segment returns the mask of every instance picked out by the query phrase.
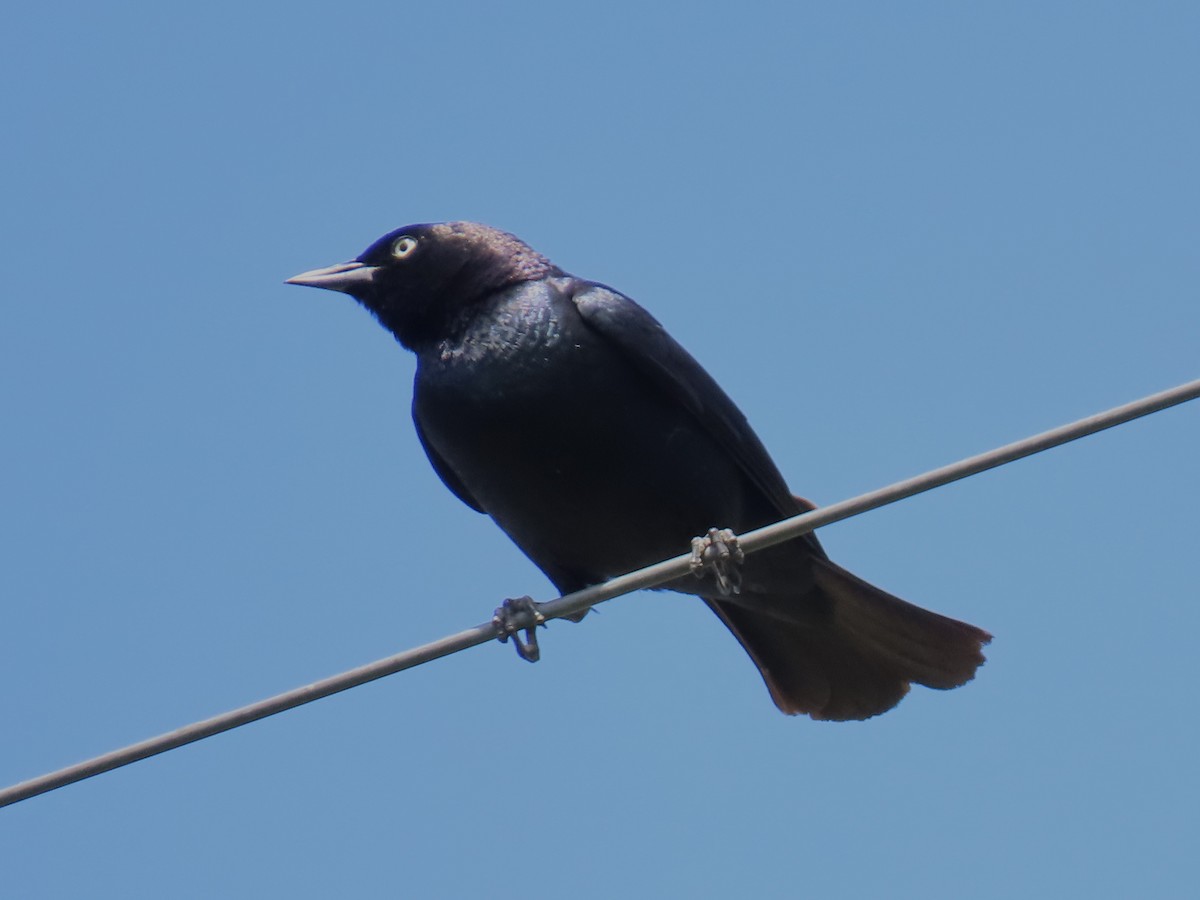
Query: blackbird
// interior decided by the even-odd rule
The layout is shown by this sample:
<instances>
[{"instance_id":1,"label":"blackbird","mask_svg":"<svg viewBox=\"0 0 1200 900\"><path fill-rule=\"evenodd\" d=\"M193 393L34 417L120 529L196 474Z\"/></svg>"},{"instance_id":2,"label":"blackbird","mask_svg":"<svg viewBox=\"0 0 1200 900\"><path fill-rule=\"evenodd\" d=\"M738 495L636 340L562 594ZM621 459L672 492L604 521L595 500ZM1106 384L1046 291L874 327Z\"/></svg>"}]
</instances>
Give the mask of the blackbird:
<instances>
[{"instance_id":1,"label":"blackbird","mask_svg":"<svg viewBox=\"0 0 1200 900\"><path fill-rule=\"evenodd\" d=\"M564 594L687 551L690 539L716 528L742 532L815 508L792 493L746 418L706 371L636 302L607 286L572 276L511 234L477 223L408 225L383 236L352 261L299 274L288 282L339 291L353 296L417 358L412 410L418 436L440 480L465 504L491 517ZM749 555L734 573L707 570L702 578L684 576L663 587L700 596L732 632L757 666L777 707L784 712L832 720L866 719L896 706L913 682L937 689L956 688L973 678L990 635L977 627L919 608L875 587L830 561L814 534Z\"/></svg>"}]
</instances>

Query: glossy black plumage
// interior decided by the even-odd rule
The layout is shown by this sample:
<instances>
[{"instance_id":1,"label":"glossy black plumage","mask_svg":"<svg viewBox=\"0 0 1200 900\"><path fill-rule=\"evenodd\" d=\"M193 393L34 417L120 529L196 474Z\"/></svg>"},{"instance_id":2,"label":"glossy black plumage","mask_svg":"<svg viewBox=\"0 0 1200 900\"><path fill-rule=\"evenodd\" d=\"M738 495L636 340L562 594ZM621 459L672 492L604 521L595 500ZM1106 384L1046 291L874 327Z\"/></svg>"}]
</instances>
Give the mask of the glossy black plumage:
<instances>
[{"instance_id":1,"label":"glossy black plumage","mask_svg":"<svg viewBox=\"0 0 1200 900\"><path fill-rule=\"evenodd\" d=\"M423 446L441 479L465 504L490 515L564 593L686 551L690 539L716 526L743 532L812 507L792 494L744 416L705 371L636 302L604 286L569 276L513 236L472 222L410 226L383 236L353 262L305 273L289 281L350 293L418 357L412 413ZM739 595L724 597L711 579L682 578L669 588L700 595L734 633L757 665L779 709L829 719L862 719L892 708L914 682L937 688L954 688L973 677L989 635L975 627L918 608L867 584L829 561L815 535L748 556Z\"/></svg>"}]
</instances>

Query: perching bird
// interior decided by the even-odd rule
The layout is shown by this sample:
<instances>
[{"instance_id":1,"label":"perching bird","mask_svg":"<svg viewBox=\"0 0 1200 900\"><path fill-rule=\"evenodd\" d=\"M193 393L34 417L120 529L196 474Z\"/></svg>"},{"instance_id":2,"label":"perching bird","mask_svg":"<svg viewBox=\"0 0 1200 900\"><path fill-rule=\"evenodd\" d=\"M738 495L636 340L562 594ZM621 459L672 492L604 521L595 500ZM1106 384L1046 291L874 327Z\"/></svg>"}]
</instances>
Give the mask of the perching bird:
<instances>
[{"instance_id":1,"label":"perching bird","mask_svg":"<svg viewBox=\"0 0 1200 900\"><path fill-rule=\"evenodd\" d=\"M416 224L386 234L351 262L299 274L288 281L353 295L418 359L412 410L418 436L438 476L464 503L492 518L564 594L687 551L691 539L716 527L740 533L813 508L793 494L744 416L711 377L640 305L606 286L569 275L512 235L477 223ZM737 586L719 584L715 574L672 581L667 588L701 596L741 643L759 669L776 705L785 713L835 720L865 719L894 707L913 682L945 690L972 679L990 635L974 626L920 609L865 582L830 561L814 534L747 556Z\"/></svg>"}]
</instances>

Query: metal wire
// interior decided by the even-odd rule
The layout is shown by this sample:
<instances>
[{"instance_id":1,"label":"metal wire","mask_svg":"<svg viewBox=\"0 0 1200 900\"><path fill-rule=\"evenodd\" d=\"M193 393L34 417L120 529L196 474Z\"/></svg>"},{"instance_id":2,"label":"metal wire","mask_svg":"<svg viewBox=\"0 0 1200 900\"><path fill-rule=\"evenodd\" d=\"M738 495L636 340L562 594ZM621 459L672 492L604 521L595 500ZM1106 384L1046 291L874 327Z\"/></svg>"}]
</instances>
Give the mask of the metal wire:
<instances>
[{"instance_id":1,"label":"metal wire","mask_svg":"<svg viewBox=\"0 0 1200 900\"><path fill-rule=\"evenodd\" d=\"M489 622L407 651L24 782L0 791L0 808L110 770L132 763L459 651L496 639L502 632L497 624ZM824 525L830 524L1161 410L1200 397L1200 379L865 494L746 533L738 539L743 552L749 553L795 538ZM636 590L653 587L690 572L690 552L536 606L546 620L577 614L595 605ZM532 613L517 624L532 625Z\"/></svg>"}]
</instances>

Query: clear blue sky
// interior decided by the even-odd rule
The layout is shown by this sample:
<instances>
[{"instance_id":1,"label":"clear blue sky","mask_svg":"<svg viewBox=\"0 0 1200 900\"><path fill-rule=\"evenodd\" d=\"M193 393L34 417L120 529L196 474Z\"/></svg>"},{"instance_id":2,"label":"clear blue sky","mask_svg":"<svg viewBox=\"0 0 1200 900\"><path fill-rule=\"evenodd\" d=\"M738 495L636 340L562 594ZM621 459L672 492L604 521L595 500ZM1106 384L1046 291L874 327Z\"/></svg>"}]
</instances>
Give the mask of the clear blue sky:
<instances>
[{"instance_id":1,"label":"clear blue sky","mask_svg":"<svg viewBox=\"0 0 1200 900\"><path fill-rule=\"evenodd\" d=\"M414 361L347 298L283 285L294 272L350 258L383 232L409 222L469 218L513 230L570 271L614 285L649 307L740 402L797 492L826 504L1200 375L1200 7L1189 3L610 3L66 4L10 8L0 66L3 322L0 332L0 784L10 784L481 622L504 596L553 596L548 583L491 523L454 500L427 466L407 415ZM951 694L917 689L894 712L864 724L827 724L779 716L743 651L697 601L643 593L611 604L581 625L552 624L535 667L491 645L0 811L0 864L6 897L276 897L1182 897L1194 891L1197 824L1199 407L1180 408L823 531L833 558L911 601L985 626L997 636L978 680Z\"/></svg>"}]
</instances>

